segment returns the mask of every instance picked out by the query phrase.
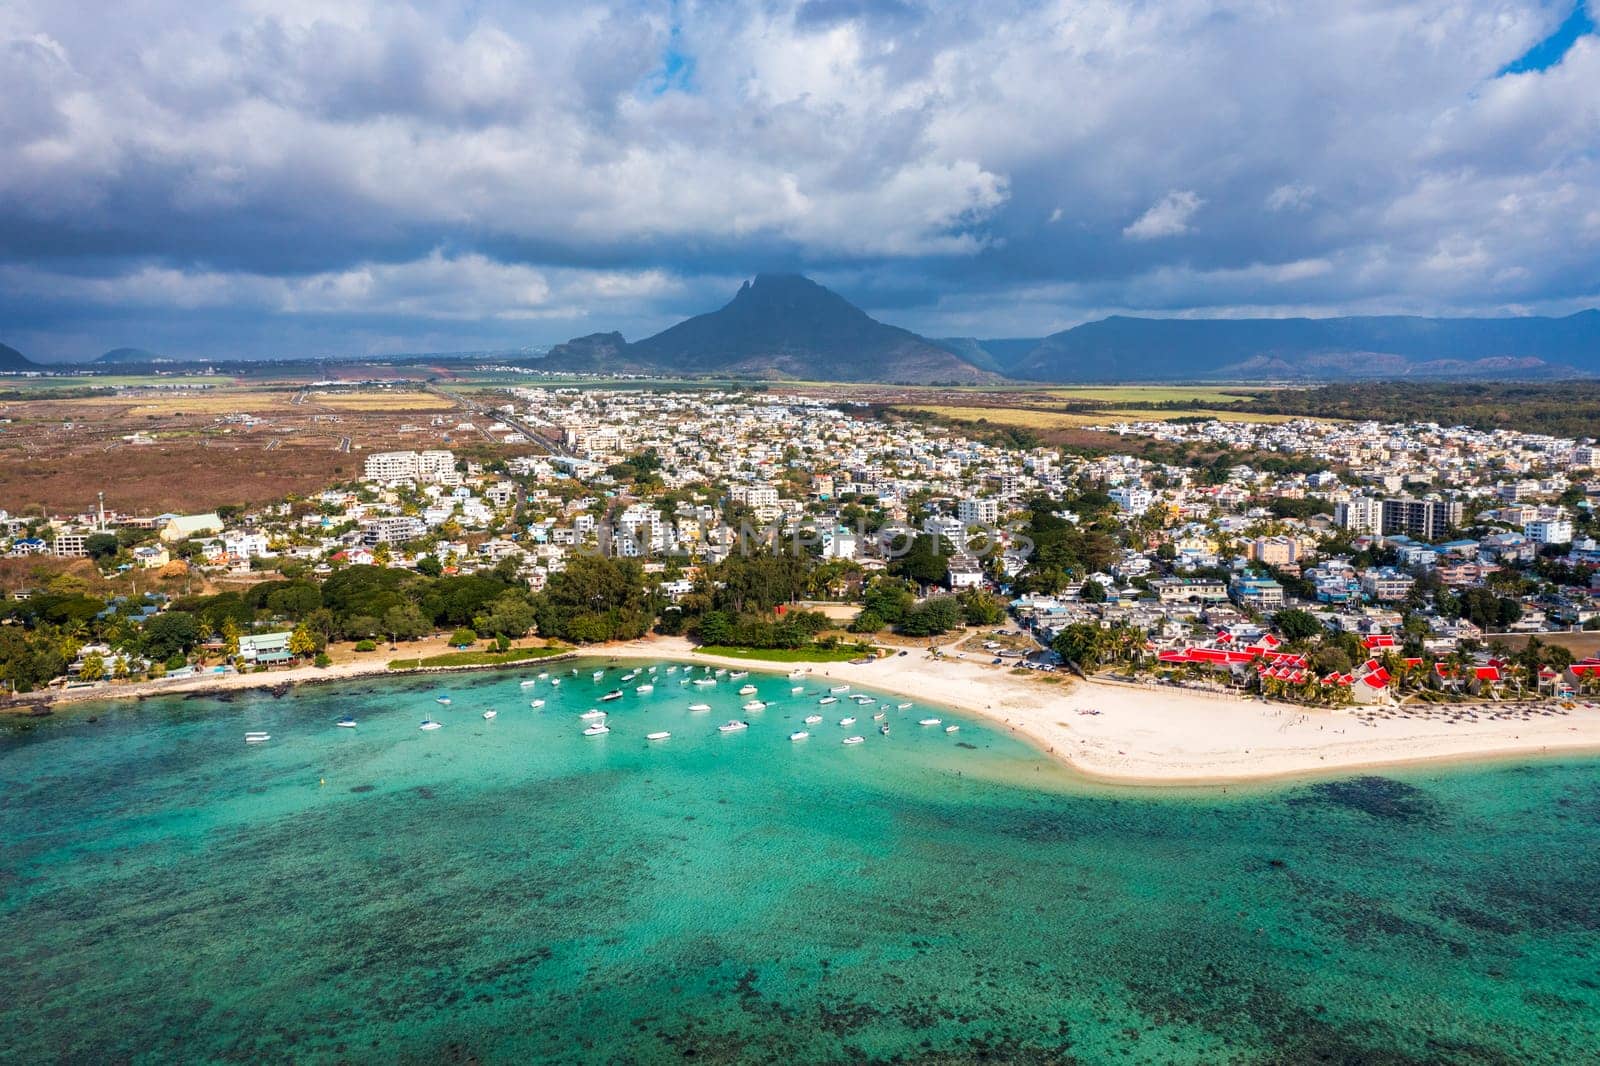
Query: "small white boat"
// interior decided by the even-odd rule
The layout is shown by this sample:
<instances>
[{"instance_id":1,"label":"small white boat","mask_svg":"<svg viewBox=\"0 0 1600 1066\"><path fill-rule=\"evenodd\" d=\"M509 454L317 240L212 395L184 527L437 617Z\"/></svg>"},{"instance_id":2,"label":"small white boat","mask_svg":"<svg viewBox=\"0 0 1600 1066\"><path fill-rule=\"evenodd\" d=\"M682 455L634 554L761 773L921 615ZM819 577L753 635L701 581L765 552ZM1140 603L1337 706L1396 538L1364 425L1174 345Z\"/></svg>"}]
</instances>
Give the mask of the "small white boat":
<instances>
[{"instance_id":1,"label":"small white boat","mask_svg":"<svg viewBox=\"0 0 1600 1066\"><path fill-rule=\"evenodd\" d=\"M678 681L680 686L685 686L691 683L688 678L683 678Z\"/></svg>"},{"instance_id":2,"label":"small white boat","mask_svg":"<svg viewBox=\"0 0 1600 1066\"><path fill-rule=\"evenodd\" d=\"M492 720L497 717L498 712L494 709L489 709L483 712L482 717L486 720Z\"/></svg>"},{"instance_id":3,"label":"small white boat","mask_svg":"<svg viewBox=\"0 0 1600 1066\"><path fill-rule=\"evenodd\" d=\"M798 741L806 739L810 736L809 732L804 730L800 730L791 733L788 738L792 741Z\"/></svg>"},{"instance_id":4,"label":"small white boat","mask_svg":"<svg viewBox=\"0 0 1600 1066\"><path fill-rule=\"evenodd\" d=\"M850 697L856 704L864 706L872 704L876 702L875 698L859 694L855 694Z\"/></svg>"},{"instance_id":5,"label":"small white boat","mask_svg":"<svg viewBox=\"0 0 1600 1066\"><path fill-rule=\"evenodd\" d=\"M814 714L805 717L803 721L807 724L816 724L823 721L823 716Z\"/></svg>"},{"instance_id":6,"label":"small white boat","mask_svg":"<svg viewBox=\"0 0 1600 1066\"><path fill-rule=\"evenodd\" d=\"M676 673L678 669L678 665L669 665L667 669L667 673L670 674Z\"/></svg>"},{"instance_id":7,"label":"small white boat","mask_svg":"<svg viewBox=\"0 0 1600 1066\"><path fill-rule=\"evenodd\" d=\"M879 733L886 736L890 734L890 726L886 723L879 726Z\"/></svg>"},{"instance_id":8,"label":"small white boat","mask_svg":"<svg viewBox=\"0 0 1600 1066\"><path fill-rule=\"evenodd\" d=\"M645 739L652 741L658 741L670 738L671 733L667 731L659 731L647 734Z\"/></svg>"},{"instance_id":9,"label":"small white boat","mask_svg":"<svg viewBox=\"0 0 1600 1066\"><path fill-rule=\"evenodd\" d=\"M879 711L873 715L873 721L883 721L887 717L886 712Z\"/></svg>"},{"instance_id":10,"label":"small white boat","mask_svg":"<svg viewBox=\"0 0 1600 1066\"><path fill-rule=\"evenodd\" d=\"M854 716L848 716L840 719L838 724L842 727L847 727L855 724L857 720Z\"/></svg>"},{"instance_id":11,"label":"small white boat","mask_svg":"<svg viewBox=\"0 0 1600 1066\"><path fill-rule=\"evenodd\" d=\"M606 712L595 709L591 709L582 713L579 717L584 720L605 719L607 716Z\"/></svg>"},{"instance_id":12,"label":"small white boat","mask_svg":"<svg viewBox=\"0 0 1600 1066\"><path fill-rule=\"evenodd\" d=\"M356 728L357 722L352 716L346 715L337 720L337 726L343 728Z\"/></svg>"},{"instance_id":13,"label":"small white boat","mask_svg":"<svg viewBox=\"0 0 1600 1066\"><path fill-rule=\"evenodd\" d=\"M603 678L604 674L604 669L593 672L592 676L593 680L599 680Z\"/></svg>"},{"instance_id":14,"label":"small white boat","mask_svg":"<svg viewBox=\"0 0 1600 1066\"><path fill-rule=\"evenodd\" d=\"M748 677L748 671L734 671L728 675L731 680L739 680Z\"/></svg>"},{"instance_id":15,"label":"small white boat","mask_svg":"<svg viewBox=\"0 0 1600 1066\"><path fill-rule=\"evenodd\" d=\"M622 698L623 694L622 690L618 689L609 692L599 698L602 702L618 700Z\"/></svg>"},{"instance_id":16,"label":"small white boat","mask_svg":"<svg viewBox=\"0 0 1600 1066\"><path fill-rule=\"evenodd\" d=\"M706 712L711 710L710 705L705 703L693 703L687 709L692 712Z\"/></svg>"},{"instance_id":17,"label":"small white boat","mask_svg":"<svg viewBox=\"0 0 1600 1066\"><path fill-rule=\"evenodd\" d=\"M796 668L787 675L790 680L801 680L805 675L805 670Z\"/></svg>"},{"instance_id":18,"label":"small white boat","mask_svg":"<svg viewBox=\"0 0 1600 1066\"><path fill-rule=\"evenodd\" d=\"M620 677L619 681L623 683L632 682L638 675L638 671L630 671Z\"/></svg>"},{"instance_id":19,"label":"small white boat","mask_svg":"<svg viewBox=\"0 0 1600 1066\"><path fill-rule=\"evenodd\" d=\"M941 724L941 720L936 717L930 717L920 720L919 724L923 726L937 726Z\"/></svg>"},{"instance_id":20,"label":"small white boat","mask_svg":"<svg viewBox=\"0 0 1600 1066\"><path fill-rule=\"evenodd\" d=\"M559 686L561 683L561 679L555 678L551 680L552 686Z\"/></svg>"},{"instance_id":21,"label":"small white boat","mask_svg":"<svg viewBox=\"0 0 1600 1066\"><path fill-rule=\"evenodd\" d=\"M699 687L714 686L717 682L712 678L701 677L693 680L693 685Z\"/></svg>"},{"instance_id":22,"label":"small white boat","mask_svg":"<svg viewBox=\"0 0 1600 1066\"><path fill-rule=\"evenodd\" d=\"M897 709L904 710L912 708L913 704L912 702L902 702L897 705Z\"/></svg>"},{"instance_id":23,"label":"small white boat","mask_svg":"<svg viewBox=\"0 0 1600 1066\"><path fill-rule=\"evenodd\" d=\"M537 680L546 680L549 676L548 672L540 672L537 676Z\"/></svg>"},{"instance_id":24,"label":"small white boat","mask_svg":"<svg viewBox=\"0 0 1600 1066\"><path fill-rule=\"evenodd\" d=\"M737 694L743 696L753 695L758 691L756 686L748 684L739 688Z\"/></svg>"},{"instance_id":25,"label":"small white boat","mask_svg":"<svg viewBox=\"0 0 1600 1066\"><path fill-rule=\"evenodd\" d=\"M252 731L246 733L244 738L246 743L261 743L270 740L270 734L262 731Z\"/></svg>"},{"instance_id":26,"label":"small white boat","mask_svg":"<svg viewBox=\"0 0 1600 1066\"><path fill-rule=\"evenodd\" d=\"M767 704L759 700L751 700L746 702L742 706L742 710L747 712L758 711L762 711L766 709Z\"/></svg>"},{"instance_id":27,"label":"small white boat","mask_svg":"<svg viewBox=\"0 0 1600 1066\"><path fill-rule=\"evenodd\" d=\"M864 743L864 737L857 735L853 735L842 740L842 744L847 745L856 745Z\"/></svg>"},{"instance_id":28,"label":"small white boat","mask_svg":"<svg viewBox=\"0 0 1600 1066\"><path fill-rule=\"evenodd\" d=\"M451 698L447 696L443 696L436 698L435 702L444 706L449 706L452 702Z\"/></svg>"},{"instance_id":29,"label":"small white boat","mask_svg":"<svg viewBox=\"0 0 1600 1066\"><path fill-rule=\"evenodd\" d=\"M791 694L797 695L802 693L804 690L804 686L793 686L791 689Z\"/></svg>"},{"instance_id":30,"label":"small white boat","mask_svg":"<svg viewBox=\"0 0 1600 1066\"><path fill-rule=\"evenodd\" d=\"M534 679L527 679L523 680L519 683L519 687L525 688L537 686L538 679Z\"/></svg>"},{"instance_id":31,"label":"small white boat","mask_svg":"<svg viewBox=\"0 0 1600 1066\"><path fill-rule=\"evenodd\" d=\"M960 728L959 725L953 724L945 727L944 732L947 734L952 734L958 732Z\"/></svg>"},{"instance_id":32,"label":"small white boat","mask_svg":"<svg viewBox=\"0 0 1600 1066\"><path fill-rule=\"evenodd\" d=\"M736 721L730 721L718 727L719 731L723 733L730 733L744 730L748 728L748 722Z\"/></svg>"},{"instance_id":33,"label":"small white boat","mask_svg":"<svg viewBox=\"0 0 1600 1066\"><path fill-rule=\"evenodd\" d=\"M442 724L426 717L419 725L419 730L428 731L436 730L442 727Z\"/></svg>"},{"instance_id":34,"label":"small white boat","mask_svg":"<svg viewBox=\"0 0 1600 1066\"><path fill-rule=\"evenodd\" d=\"M842 685L834 686L829 689L830 693L841 694L849 691L850 686L848 684Z\"/></svg>"},{"instance_id":35,"label":"small white boat","mask_svg":"<svg viewBox=\"0 0 1600 1066\"><path fill-rule=\"evenodd\" d=\"M659 670L658 666L651 665L653 666L648 667L648 673L654 674Z\"/></svg>"},{"instance_id":36,"label":"small white boat","mask_svg":"<svg viewBox=\"0 0 1600 1066\"><path fill-rule=\"evenodd\" d=\"M636 687L635 691L639 694L648 694L654 691L654 684L646 683Z\"/></svg>"},{"instance_id":37,"label":"small white boat","mask_svg":"<svg viewBox=\"0 0 1600 1066\"><path fill-rule=\"evenodd\" d=\"M728 672L726 668L717 668L714 672L715 676L720 677L724 676Z\"/></svg>"},{"instance_id":38,"label":"small white boat","mask_svg":"<svg viewBox=\"0 0 1600 1066\"><path fill-rule=\"evenodd\" d=\"M599 736L607 734L610 732L609 726L602 722L598 722L586 727L583 731L583 736L588 737Z\"/></svg>"},{"instance_id":39,"label":"small white boat","mask_svg":"<svg viewBox=\"0 0 1600 1066\"><path fill-rule=\"evenodd\" d=\"M542 708L545 704L545 699L536 699L530 702L530 707L535 709Z\"/></svg>"},{"instance_id":40,"label":"small white boat","mask_svg":"<svg viewBox=\"0 0 1600 1066\"><path fill-rule=\"evenodd\" d=\"M838 702L837 697L831 696L821 698L818 702L820 706L825 706L835 704Z\"/></svg>"}]
</instances>

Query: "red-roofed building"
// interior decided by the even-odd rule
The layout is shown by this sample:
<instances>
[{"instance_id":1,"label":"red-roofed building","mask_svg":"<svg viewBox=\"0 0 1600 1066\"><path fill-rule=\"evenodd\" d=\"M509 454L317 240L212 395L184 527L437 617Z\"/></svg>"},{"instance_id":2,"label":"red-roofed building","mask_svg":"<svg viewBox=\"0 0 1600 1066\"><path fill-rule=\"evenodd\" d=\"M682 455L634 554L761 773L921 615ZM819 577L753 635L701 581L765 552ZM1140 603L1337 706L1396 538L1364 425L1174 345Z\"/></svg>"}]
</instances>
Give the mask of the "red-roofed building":
<instances>
[{"instance_id":1,"label":"red-roofed building","mask_svg":"<svg viewBox=\"0 0 1600 1066\"><path fill-rule=\"evenodd\" d=\"M1491 664L1472 667L1468 688L1476 695L1498 696L1504 684L1501 666Z\"/></svg>"}]
</instances>

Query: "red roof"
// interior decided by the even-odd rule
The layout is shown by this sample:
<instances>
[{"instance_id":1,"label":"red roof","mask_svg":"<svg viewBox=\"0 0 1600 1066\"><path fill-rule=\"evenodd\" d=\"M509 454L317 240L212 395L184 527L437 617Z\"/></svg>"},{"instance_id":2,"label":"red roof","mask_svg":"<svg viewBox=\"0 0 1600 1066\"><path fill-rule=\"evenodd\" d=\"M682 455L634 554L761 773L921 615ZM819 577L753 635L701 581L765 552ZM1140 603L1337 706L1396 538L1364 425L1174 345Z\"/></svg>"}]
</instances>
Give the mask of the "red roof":
<instances>
[{"instance_id":1,"label":"red roof","mask_svg":"<svg viewBox=\"0 0 1600 1066\"><path fill-rule=\"evenodd\" d=\"M1475 667L1475 678L1480 681L1485 681L1498 682L1502 680L1499 667L1495 665Z\"/></svg>"},{"instance_id":2,"label":"red roof","mask_svg":"<svg viewBox=\"0 0 1600 1066\"><path fill-rule=\"evenodd\" d=\"M1392 635L1382 634L1373 634L1363 639L1362 644L1369 651L1374 649L1396 647L1396 642Z\"/></svg>"},{"instance_id":3,"label":"red roof","mask_svg":"<svg viewBox=\"0 0 1600 1066\"><path fill-rule=\"evenodd\" d=\"M1378 669L1367 674L1361 678L1361 682L1374 689L1383 689L1388 683L1391 677L1386 669L1379 667Z\"/></svg>"}]
</instances>

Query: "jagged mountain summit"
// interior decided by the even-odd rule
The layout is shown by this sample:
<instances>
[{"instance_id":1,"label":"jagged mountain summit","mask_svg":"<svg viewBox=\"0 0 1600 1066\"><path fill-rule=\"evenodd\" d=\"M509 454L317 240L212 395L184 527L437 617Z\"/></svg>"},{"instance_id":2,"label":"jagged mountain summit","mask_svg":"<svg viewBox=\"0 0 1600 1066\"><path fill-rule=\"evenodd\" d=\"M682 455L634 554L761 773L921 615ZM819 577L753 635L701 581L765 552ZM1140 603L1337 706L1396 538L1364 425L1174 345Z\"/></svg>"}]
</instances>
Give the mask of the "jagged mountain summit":
<instances>
[{"instance_id":1,"label":"jagged mountain summit","mask_svg":"<svg viewBox=\"0 0 1600 1066\"><path fill-rule=\"evenodd\" d=\"M874 381L920 383L972 383L996 379L995 373L977 366L943 346L904 329L879 322L837 294L801 275L761 274L745 284L724 308L691 318L631 345L615 332L577 338L551 350L547 363L563 369L636 371L781 377L831 381Z\"/></svg>"}]
</instances>

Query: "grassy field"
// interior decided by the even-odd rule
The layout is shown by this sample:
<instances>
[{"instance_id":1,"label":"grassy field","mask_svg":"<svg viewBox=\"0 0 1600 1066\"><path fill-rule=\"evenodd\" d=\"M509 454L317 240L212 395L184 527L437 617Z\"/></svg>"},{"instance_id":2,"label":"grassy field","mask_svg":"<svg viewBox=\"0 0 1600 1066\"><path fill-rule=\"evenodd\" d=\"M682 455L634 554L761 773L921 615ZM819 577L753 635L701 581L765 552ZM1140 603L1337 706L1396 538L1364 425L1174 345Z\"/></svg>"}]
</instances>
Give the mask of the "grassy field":
<instances>
[{"instance_id":1,"label":"grassy field","mask_svg":"<svg viewBox=\"0 0 1600 1066\"><path fill-rule=\"evenodd\" d=\"M418 658L391 659L386 666L391 670L404 670L433 667L480 666L503 665L546 658L572 650L565 647L544 647L513 648L504 653L477 650L461 651Z\"/></svg>"},{"instance_id":2,"label":"grassy field","mask_svg":"<svg viewBox=\"0 0 1600 1066\"><path fill-rule=\"evenodd\" d=\"M453 409L456 405L447 398L431 393L416 391L364 391L317 391L310 394L307 402L315 406L354 411L439 411Z\"/></svg>"},{"instance_id":3,"label":"grassy field","mask_svg":"<svg viewBox=\"0 0 1600 1066\"><path fill-rule=\"evenodd\" d=\"M1239 388L1203 386L1105 386L1107 387L1050 388L1044 393L1052 398L1068 401L1089 401L1111 405L1126 403L1240 403L1249 397Z\"/></svg>"},{"instance_id":4,"label":"grassy field","mask_svg":"<svg viewBox=\"0 0 1600 1066\"><path fill-rule=\"evenodd\" d=\"M725 646L703 646L696 649L700 653L719 656L788 663L811 662L844 662L870 654L869 650L858 647L846 647L824 648L817 646L794 649L762 649Z\"/></svg>"},{"instance_id":5,"label":"grassy field","mask_svg":"<svg viewBox=\"0 0 1600 1066\"><path fill-rule=\"evenodd\" d=\"M1165 421L1184 417L1211 418L1223 421L1274 423L1293 420L1288 416L1198 409L1148 410L1127 410L1110 408L1088 412L1067 412L1029 407L973 406L898 404L893 409L923 412L942 419L969 422L983 421L996 426L1014 426L1034 430L1066 429L1108 424L1120 421Z\"/></svg>"}]
</instances>

